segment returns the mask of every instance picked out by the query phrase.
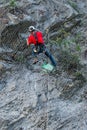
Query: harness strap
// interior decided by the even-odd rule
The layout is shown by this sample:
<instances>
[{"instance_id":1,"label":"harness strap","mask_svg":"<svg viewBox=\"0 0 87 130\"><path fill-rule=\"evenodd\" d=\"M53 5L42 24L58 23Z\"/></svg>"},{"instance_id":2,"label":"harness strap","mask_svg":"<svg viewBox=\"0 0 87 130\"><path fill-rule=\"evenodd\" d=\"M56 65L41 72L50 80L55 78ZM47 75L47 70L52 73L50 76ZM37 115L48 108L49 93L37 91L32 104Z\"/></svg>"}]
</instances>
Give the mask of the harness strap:
<instances>
[{"instance_id":1,"label":"harness strap","mask_svg":"<svg viewBox=\"0 0 87 130\"><path fill-rule=\"evenodd\" d=\"M38 45L38 41L37 32L33 32L35 33L33 35L36 41L36 45Z\"/></svg>"}]
</instances>

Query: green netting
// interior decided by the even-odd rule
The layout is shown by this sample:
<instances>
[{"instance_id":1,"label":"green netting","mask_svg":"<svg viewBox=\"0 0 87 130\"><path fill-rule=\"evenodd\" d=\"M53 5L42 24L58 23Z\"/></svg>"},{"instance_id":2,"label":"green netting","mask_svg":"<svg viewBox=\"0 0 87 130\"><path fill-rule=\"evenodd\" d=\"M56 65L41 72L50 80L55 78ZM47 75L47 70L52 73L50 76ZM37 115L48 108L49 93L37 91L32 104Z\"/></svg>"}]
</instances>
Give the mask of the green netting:
<instances>
[{"instance_id":1,"label":"green netting","mask_svg":"<svg viewBox=\"0 0 87 130\"><path fill-rule=\"evenodd\" d=\"M47 64L42 65L42 68L47 70L51 71L55 68L50 64L49 63Z\"/></svg>"}]
</instances>

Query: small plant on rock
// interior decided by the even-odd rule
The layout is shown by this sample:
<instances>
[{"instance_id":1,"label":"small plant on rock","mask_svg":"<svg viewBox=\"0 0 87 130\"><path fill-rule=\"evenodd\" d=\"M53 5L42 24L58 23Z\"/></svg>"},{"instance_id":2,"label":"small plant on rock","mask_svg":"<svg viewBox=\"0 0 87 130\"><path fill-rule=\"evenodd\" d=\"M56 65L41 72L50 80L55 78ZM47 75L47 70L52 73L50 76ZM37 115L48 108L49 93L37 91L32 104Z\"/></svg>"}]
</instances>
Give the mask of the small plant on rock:
<instances>
[{"instance_id":1,"label":"small plant on rock","mask_svg":"<svg viewBox=\"0 0 87 130\"><path fill-rule=\"evenodd\" d=\"M64 70L69 71L77 71L80 67L79 59L77 55L73 54L68 51L62 51L60 54L59 62L60 62Z\"/></svg>"},{"instance_id":2,"label":"small plant on rock","mask_svg":"<svg viewBox=\"0 0 87 130\"><path fill-rule=\"evenodd\" d=\"M9 4L11 8L15 8L16 6L16 0L10 0Z\"/></svg>"}]
</instances>

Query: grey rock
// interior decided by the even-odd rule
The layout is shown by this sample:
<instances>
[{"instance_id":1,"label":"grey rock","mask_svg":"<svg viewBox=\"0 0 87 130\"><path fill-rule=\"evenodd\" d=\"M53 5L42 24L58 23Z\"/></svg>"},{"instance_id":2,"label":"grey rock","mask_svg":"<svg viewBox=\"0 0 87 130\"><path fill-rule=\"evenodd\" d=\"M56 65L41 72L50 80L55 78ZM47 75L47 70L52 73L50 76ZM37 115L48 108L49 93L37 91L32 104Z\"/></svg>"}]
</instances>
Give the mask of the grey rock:
<instances>
[{"instance_id":1,"label":"grey rock","mask_svg":"<svg viewBox=\"0 0 87 130\"><path fill-rule=\"evenodd\" d=\"M9 10L7 5L5 5L6 1L5 2L1 1L0 10L1 14L0 15L0 58L1 70L6 70L0 73L0 130L60 130L87 130L87 121L86 123L87 117L87 82L84 82L84 77L87 77L87 64L82 61L84 67L79 71L82 72L82 79L77 78L73 74L63 70L60 64L59 59L59 50L61 49L54 45L55 44L47 46L51 51L54 56L55 54L58 64L57 69L53 72L44 72L41 67L45 60L48 62L50 61L42 54L38 56L39 60L38 64L32 65L32 61L33 57L30 57L30 52L31 48L27 49L26 42L25 40L29 34L28 30L28 26L33 25L37 28L43 31L44 37L48 39L48 44L50 41L50 39L54 39L63 35L58 31L64 28L67 33L73 31L70 37L75 36L77 32L85 32L84 42L80 43L83 45L86 44L86 33L87 19L85 15L84 20L81 14L77 14L81 12L80 11L87 12L86 4L86 0L84 0L85 6L82 0L78 1L76 0L72 1L79 8L79 12L69 4L67 0L43 0L45 1L40 0L34 1L36 0L30 0L24 1L26 0L17 1L17 8ZM14 60L9 60L11 55L15 53L15 49L17 52L15 58L16 60L20 55L20 59L22 55L26 60L24 63L20 62L14 62ZM21 43L18 38L18 33L22 36ZM83 25L79 24L81 19L84 21ZM16 45L20 44L23 47L21 48ZM10 13L10 18L5 17ZM11 19L14 23L9 23ZM73 51L75 47L73 43L73 50ZM77 26L80 25L80 27Z\"/></svg>"}]
</instances>

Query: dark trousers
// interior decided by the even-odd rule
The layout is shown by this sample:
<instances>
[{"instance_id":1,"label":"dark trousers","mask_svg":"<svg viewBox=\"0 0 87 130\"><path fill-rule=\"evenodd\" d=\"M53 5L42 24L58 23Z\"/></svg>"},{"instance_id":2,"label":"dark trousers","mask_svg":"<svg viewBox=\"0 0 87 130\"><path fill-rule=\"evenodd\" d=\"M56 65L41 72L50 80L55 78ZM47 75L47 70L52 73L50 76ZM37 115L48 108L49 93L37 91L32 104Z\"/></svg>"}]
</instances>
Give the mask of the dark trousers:
<instances>
[{"instance_id":1,"label":"dark trousers","mask_svg":"<svg viewBox=\"0 0 87 130\"><path fill-rule=\"evenodd\" d=\"M49 51L44 44L38 44L40 45L36 45L33 49L33 52L32 52L34 56L35 56L40 53L44 53L50 60L53 66L56 66L56 62L54 58L50 52ZM38 52L34 52L34 49L38 50L36 51Z\"/></svg>"}]
</instances>

